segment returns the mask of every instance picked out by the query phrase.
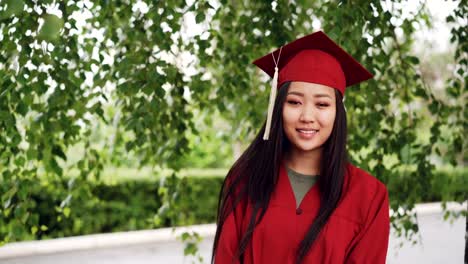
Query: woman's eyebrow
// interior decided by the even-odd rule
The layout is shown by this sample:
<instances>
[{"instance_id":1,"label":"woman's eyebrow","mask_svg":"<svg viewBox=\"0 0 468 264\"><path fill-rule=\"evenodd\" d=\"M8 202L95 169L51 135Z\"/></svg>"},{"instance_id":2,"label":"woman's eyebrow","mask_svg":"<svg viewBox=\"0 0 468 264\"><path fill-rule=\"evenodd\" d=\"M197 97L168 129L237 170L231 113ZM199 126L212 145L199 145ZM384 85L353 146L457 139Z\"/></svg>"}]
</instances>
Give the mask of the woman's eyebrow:
<instances>
[{"instance_id":1,"label":"woman's eyebrow","mask_svg":"<svg viewBox=\"0 0 468 264\"><path fill-rule=\"evenodd\" d=\"M314 94L314 97L318 98L321 97L330 97L328 98L332 99L330 95L326 94ZM287 93L289 94L287 95L292 94L297 95L303 97L304 97L304 93L292 91Z\"/></svg>"}]
</instances>

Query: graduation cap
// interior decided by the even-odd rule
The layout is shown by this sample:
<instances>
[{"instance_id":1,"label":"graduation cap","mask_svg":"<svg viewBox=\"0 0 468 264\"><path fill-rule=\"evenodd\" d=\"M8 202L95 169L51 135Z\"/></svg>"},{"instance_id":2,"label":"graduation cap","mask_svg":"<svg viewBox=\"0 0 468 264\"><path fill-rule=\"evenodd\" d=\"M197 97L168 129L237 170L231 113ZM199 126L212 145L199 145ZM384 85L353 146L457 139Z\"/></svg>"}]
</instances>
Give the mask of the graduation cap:
<instances>
[{"instance_id":1,"label":"graduation cap","mask_svg":"<svg viewBox=\"0 0 468 264\"><path fill-rule=\"evenodd\" d=\"M298 81L314 83L325 85L339 90L343 96L347 87L369 79L373 77L371 73L332 40L323 31L318 31L287 44L272 52L254 61L253 63L273 78L270 95L266 128L263 139L268 141L274 104L276 96L277 87L281 87L282 84L289 81Z\"/></svg>"}]
</instances>

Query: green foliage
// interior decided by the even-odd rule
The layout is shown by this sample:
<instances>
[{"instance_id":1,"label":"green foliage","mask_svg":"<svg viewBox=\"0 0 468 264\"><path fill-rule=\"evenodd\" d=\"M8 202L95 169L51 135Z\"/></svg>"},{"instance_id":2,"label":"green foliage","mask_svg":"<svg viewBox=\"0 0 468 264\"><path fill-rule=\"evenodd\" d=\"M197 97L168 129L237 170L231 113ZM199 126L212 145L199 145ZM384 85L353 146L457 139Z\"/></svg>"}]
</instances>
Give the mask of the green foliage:
<instances>
[{"instance_id":1,"label":"green foliage","mask_svg":"<svg viewBox=\"0 0 468 264\"><path fill-rule=\"evenodd\" d=\"M138 180L130 180L126 177L111 184L98 182L79 183L77 178L69 180L59 179L50 180L44 179L30 186L29 199L41 213L37 219L28 218L26 225L19 225L13 220L22 212L12 212L7 216L0 219L0 234L15 232L17 240L43 239L99 233L138 230L154 228L210 223L215 222L219 192L223 179L223 175L203 176L192 175L184 177L150 178L145 178ZM416 202L430 202L445 199L462 202L468 190L468 171L464 169L453 170L437 171L430 180L430 184L422 196L415 197ZM411 183L404 173L395 175L395 180L391 181L388 186L392 201L397 201L400 197L411 196L414 191L411 187ZM179 238L186 243L187 254L197 255L197 243L201 238L195 233L185 233ZM411 217L402 215L405 228L402 233L418 227L410 221ZM442 197L449 192L451 197ZM5 197L12 194L5 193ZM2 186L2 192L6 188ZM64 201L61 197L67 197ZM413 208L405 208L409 211ZM26 229L29 225L31 230Z\"/></svg>"},{"instance_id":2,"label":"green foliage","mask_svg":"<svg viewBox=\"0 0 468 264\"><path fill-rule=\"evenodd\" d=\"M204 263L204 259L198 251L198 245L202 240L201 236L197 233L192 231L193 232L184 232L181 236L181 241L185 243L184 254L186 256L195 256L198 263Z\"/></svg>"},{"instance_id":3,"label":"green foliage","mask_svg":"<svg viewBox=\"0 0 468 264\"><path fill-rule=\"evenodd\" d=\"M183 158L179 160L179 167L184 168L227 168L232 165L234 161L233 156L233 144L225 144L232 142L232 137L228 124L220 122L221 118L217 112L216 114L211 113L200 116L196 125L201 134L197 135L188 135L188 137L190 152L186 154ZM212 122L214 118L216 122Z\"/></svg>"},{"instance_id":4,"label":"green foliage","mask_svg":"<svg viewBox=\"0 0 468 264\"><path fill-rule=\"evenodd\" d=\"M33 216L26 219L20 218L23 214L18 207L0 219L0 232L3 236L14 231L15 240L25 240L42 239L110 232L138 230L154 228L210 223L215 222L218 192L223 180L222 176L206 176L204 177L188 177L174 178L170 177L164 181L157 181L149 179L134 181L120 181L110 185L98 182L83 184L76 179L70 180L59 179L49 180L41 180L35 184L31 184L28 194L33 208L41 212L37 217ZM167 192L161 190L169 190L177 186L177 194L171 193L171 207L177 210L169 210L164 200ZM1 190L5 197L12 194L3 192L5 188L2 184ZM183 239L189 242L197 237L192 235L188 238ZM17 201L10 201L11 205ZM64 201L61 197L67 197Z\"/></svg>"},{"instance_id":5,"label":"green foliage","mask_svg":"<svg viewBox=\"0 0 468 264\"><path fill-rule=\"evenodd\" d=\"M38 34L38 39L46 40L51 42L59 38L59 34L63 27L63 20L55 15L46 15L44 18L44 23Z\"/></svg>"},{"instance_id":6,"label":"green foliage","mask_svg":"<svg viewBox=\"0 0 468 264\"><path fill-rule=\"evenodd\" d=\"M98 179L105 164L118 161L120 156L131 156L138 167L153 165L177 170L188 164L225 165L224 161L208 159L205 151L216 148L205 141L221 139L204 135L196 121L199 116L219 111L221 118L232 124L226 142L249 142L264 120L268 95L268 83L250 63L254 59L289 41L313 31L312 22L317 19L326 33L375 73L375 79L348 90L346 97L349 125L349 148L354 162L390 185L403 187L405 195L399 195L400 189L391 188L392 208L412 208L432 184L434 165L430 158L437 157L453 165L466 162L466 109L465 105L467 72L466 1L461 0L459 5L447 19L453 26L451 42L456 46L454 71L446 84L446 97L438 98L421 76L419 60L412 51L416 26L430 26L431 20L424 5L414 14L404 18L401 1L267 1L221 1L219 7L203 0L187 5L185 1L60 1L8 1L0 1L0 177L1 181L0 241L7 242L55 231L64 220L73 219L84 201L90 203L99 201L90 179ZM175 213L189 209L177 203L184 185L174 175L158 186L155 195L161 196L162 205L155 214L152 224L192 222L191 214ZM93 144L93 129L101 122L112 128L113 140L106 140L104 147ZM406 212L391 216L396 230L417 230ZM31 197L38 194L39 187L53 199L47 208L39 206ZM79 170L79 176L73 180L64 180L64 174L72 170ZM78 156L70 160L69 151L77 145L83 146ZM55 221L49 227L41 222L45 214ZM417 134L429 133L429 141L418 140ZM426 118L431 120L428 131L421 131ZM41 174L50 183L36 185ZM192 54L195 59L186 63L183 54ZM441 199L459 199L446 192ZM205 157L188 163L184 158ZM193 24L200 26L201 31L194 34ZM94 209L89 207L87 213L93 216ZM207 149L198 147L203 141Z\"/></svg>"}]
</instances>

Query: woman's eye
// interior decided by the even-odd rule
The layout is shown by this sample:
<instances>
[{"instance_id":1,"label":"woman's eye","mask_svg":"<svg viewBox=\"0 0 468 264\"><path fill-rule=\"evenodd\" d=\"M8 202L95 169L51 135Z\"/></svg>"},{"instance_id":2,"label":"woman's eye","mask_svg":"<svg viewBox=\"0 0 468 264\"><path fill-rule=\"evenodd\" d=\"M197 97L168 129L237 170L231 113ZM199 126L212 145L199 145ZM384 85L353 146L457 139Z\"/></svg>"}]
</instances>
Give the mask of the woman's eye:
<instances>
[{"instance_id":1,"label":"woman's eye","mask_svg":"<svg viewBox=\"0 0 468 264\"><path fill-rule=\"evenodd\" d=\"M318 106L321 107L325 107L330 106L328 104L324 103L319 103Z\"/></svg>"},{"instance_id":2,"label":"woman's eye","mask_svg":"<svg viewBox=\"0 0 468 264\"><path fill-rule=\"evenodd\" d=\"M300 104L300 102L291 100L288 100L288 103L291 104L295 105Z\"/></svg>"}]
</instances>

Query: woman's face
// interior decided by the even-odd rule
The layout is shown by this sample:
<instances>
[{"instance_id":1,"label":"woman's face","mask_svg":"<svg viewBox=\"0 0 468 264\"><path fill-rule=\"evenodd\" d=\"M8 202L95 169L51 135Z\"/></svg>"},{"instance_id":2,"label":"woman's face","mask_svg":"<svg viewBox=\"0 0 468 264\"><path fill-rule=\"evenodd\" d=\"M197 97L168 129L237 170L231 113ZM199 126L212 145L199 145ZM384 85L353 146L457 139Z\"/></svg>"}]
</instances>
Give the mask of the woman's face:
<instances>
[{"instance_id":1,"label":"woman's face","mask_svg":"<svg viewBox=\"0 0 468 264\"><path fill-rule=\"evenodd\" d=\"M322 146L329 137L332 131L336 114L335 89L325 85L303 82L291 82L283 109L283 124L285 133L291 143L291 147L296 151L305 152L321 151Z\"/></svg>"}]
</instances>

